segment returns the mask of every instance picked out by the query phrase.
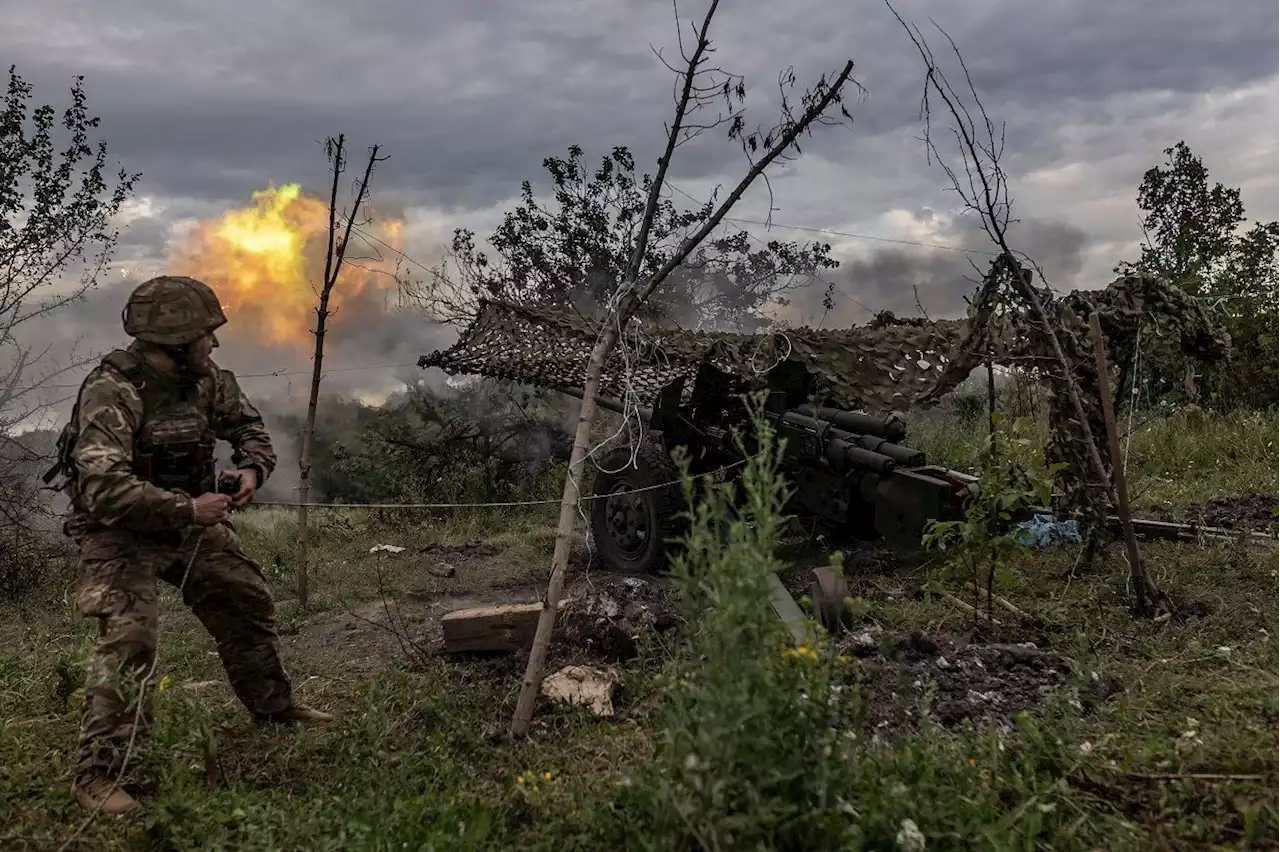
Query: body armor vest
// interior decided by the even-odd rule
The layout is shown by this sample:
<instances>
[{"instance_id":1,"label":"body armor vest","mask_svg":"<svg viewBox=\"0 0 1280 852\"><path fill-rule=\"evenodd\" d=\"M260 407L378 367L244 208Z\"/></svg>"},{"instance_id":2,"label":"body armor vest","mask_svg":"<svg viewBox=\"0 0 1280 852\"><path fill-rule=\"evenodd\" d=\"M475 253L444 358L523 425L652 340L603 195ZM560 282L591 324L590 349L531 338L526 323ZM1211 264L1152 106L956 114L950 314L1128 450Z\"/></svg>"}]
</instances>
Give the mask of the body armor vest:
<instances>
[{"instance_id":1,"label":"body armor vest","mask_svg":"<svg viewBox=\"0 0 1280 852\"><path fill-rule=\"evenodd\" d=\"M133 474L166 490L180 490L194 498L215 489L215 436L212 430L212 395L203 382L160 374L136 354L127 350L116 350L105 356L102 363L120 373L137 389L142 401L142 419L134 435L132 448ZM43 477L47 485L59 472L72 481L76 473L71 456L78 436L79 403L78 399L70 420L58 441L58 463Z\"/></svg>"}]
</instances>

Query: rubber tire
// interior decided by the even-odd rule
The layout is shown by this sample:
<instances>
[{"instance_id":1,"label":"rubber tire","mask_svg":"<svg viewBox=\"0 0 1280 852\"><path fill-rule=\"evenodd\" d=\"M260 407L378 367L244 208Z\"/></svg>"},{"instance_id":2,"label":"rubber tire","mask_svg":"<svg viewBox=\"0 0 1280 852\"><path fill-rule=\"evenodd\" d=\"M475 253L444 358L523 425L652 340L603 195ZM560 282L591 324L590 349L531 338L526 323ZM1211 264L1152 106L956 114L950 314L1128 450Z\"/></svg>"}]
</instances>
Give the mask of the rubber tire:
<instances>
[{"instance_id":1,"label":"rubber tire","mask_svg":"<svg viewBox=\"0 0 1280 852\"><path fill-rule=\"evenodd\" d=\"M637 450L634 466L630 465L631 451L629 447L620 447L610 451L600 460L594 483L591 516L592 535L598 555L608 570L629 574L657 575L665 568L671 543L666 540L680 534L685 526L680 515L683 509L683 500L678 471L667 450L653 441L644 441ZM623 484L634 489L649 489L642 496L648 527L654 534L649 535L641 552L633 554L627 553L608 531L606 495ZM666 488L652 488L664 483L670 483Z\"/></svg>"}]
</instances>

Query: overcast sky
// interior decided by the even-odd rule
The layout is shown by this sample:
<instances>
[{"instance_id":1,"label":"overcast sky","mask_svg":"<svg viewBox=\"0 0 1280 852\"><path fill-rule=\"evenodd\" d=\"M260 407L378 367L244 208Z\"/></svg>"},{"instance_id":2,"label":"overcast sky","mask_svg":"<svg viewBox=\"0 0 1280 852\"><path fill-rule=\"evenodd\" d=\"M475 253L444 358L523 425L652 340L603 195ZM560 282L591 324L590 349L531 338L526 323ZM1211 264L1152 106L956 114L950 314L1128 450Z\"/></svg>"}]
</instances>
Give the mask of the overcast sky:
<instances>
[{"instance_id":1,"label":"overcast sky","mask_svg":"<svg viewBox=\"0 0 1280 852\"><path fill-rule=\"evenodd\" d=\"M254 189L294 181L323 194L326 165L320 139L345 131L356 155L376 141L390 157L375 174L375 198L406 211L409 254L429 258L456 224L472 225L486 234L528 178L543 187L541 161L577 142L593 162L615 145L630 145L643 169L652 170L671 108L672 77L650 50L675 54L672 4L619 0L420 4L406 0L245 2L10 0L0 32L0 52L36 89L36 101L63 104L72 75L82 75L112 155L143 176L122 237L121 266L144 268L163 260L175 226L247 203ZM964 3L897 0L898 12L919 24L942 56L946 45L928 21L932 17L957 40L989 112L1008 124L1006 161L1020 227L1013 241L1043 261L1059 289L1104 286L1116 261L1137 254L1136 188L1144 170L1163 160L1162 149L1184 138L1204 159L1213 178L1241 188L1250 219L1277 217L1277 6L1275 0L1237 0L1218 6L1198 0L968 0ZM851 57L866 99L854 105L851 128L820 128L797 161L774 173L774 222L864 235L971 247L982 245L953 217L955 198L918 140L922 66L907 35L882 2L722 2L712 29L718 63L746 77L750 120L768 124L775 116L777 73L792 64L802 86ZM867 307L914 313L913 283L930 314L953 314L962 304L963 254L829 235L845 264L829 276L851 298L838 300L839 323L864 323ZM743 173L742 152L722 137L708 136L680 150L671 175L675 187L699 198ZM398 319L395 340L338 343L333 364L412 357L439 342L439 333ZM57 333L108 346L119 337L119 286L94 298L102 313L82 309L63 318ZM226 350L222 362L242 371L281 367ZM736 209L740 218L762 219L766 197L756 191ZM705 13L702 2L680 5L687 27ZM812 239L815 234L774 227L783 239ZM253 387L263 395L282 392L274 379Z\"/></svg>"}]
</instances>

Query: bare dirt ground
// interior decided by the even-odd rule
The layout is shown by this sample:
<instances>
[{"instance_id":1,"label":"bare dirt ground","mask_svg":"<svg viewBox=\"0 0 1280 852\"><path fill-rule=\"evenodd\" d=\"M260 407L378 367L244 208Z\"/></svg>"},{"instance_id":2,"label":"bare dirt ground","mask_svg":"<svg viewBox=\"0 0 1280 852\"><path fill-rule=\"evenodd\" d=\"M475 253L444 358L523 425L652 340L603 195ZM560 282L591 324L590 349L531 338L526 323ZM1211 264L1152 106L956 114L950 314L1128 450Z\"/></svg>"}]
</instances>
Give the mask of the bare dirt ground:
<instances>
[{"instance_id":1,"label":"bare dirt ground","mask_svg":"<svg viewBox=\"0 0 1280 852\"><path fill-rule=\"evenodd\" d=\"M1236 530L1276 533L1280 527L1277 522L1277 497L1276 493L1257 492L1237 496L1220 498L1188 507L1180 513L1180 517L1173 519L1186 523L1194 523Z\"/></svg>"},{"instance_id":2,"label":"bare dirt ground","mask_svg":"<svg viewBox=\"0 0 1280 852\"><path fill-rule=\"evenodd\" d=\"M1217 527L1229 530L1277 534L1280 530L1277 493L1263 491L1223 497L1176 508L1153 507L1144 509L1138 514L1166 522L1196 524L1202 526Z\"/></svg>"},{"instance_id":3,"label":"bare dirt ground","mask_svg":"<svg viewBox=\"0 0 1280 852\"><path fill-rule=\"evenodd\" d=\"M871 618L852 625L836 644L841 652L860 661L857 679L869 695L863 724L868 734L889 739L926 718L946 728L966 724L1013 733L1015 713L1034 709L1053 697L1076 703L1109 697L1119 689L1111 680L1091 673L1083 676L1074 660L1052 646L1062 638L1051 625L1017 623L1007 618L994 624L978 623L956 629L956 625L904 632L887 629ZM923 601L918 566L881 545L866 544L845 551L846 577L855 596L873 594L909 607ZM797 567L782 575L785 587L797 598L806 593L811 568L826 561L821 552L814 552ZM1079 689L1082 680L1092 684Z\"/></svg>"},{"instance_id":4,"label":"bare dirt ground","mask_svg":"<svg viewBox=\"0 0 1280 852\"><path fill-rule=\"evenodd\" d=\"M1013 733L1013 714L1039 706L1050 695L1069 688L1069 677L1077 667L1071 659L1054 651L1042 650L1034 643L986 643L972 633L932 633L884 634L873 628L862 627L839 644L863 660L866 668L865 682L871 689L866 725L873 733L887 738L925 715L947 728L967 722L977 727L991 725L1005 733Z\"/></svg>"},{"instance_id":5,"label":"bare dirt ground","mask_svg":"<svg viewBox=\"0 0 1280 852\"><path fill-rule=\"evenodd\" d=\"M859 660L859 680L869 687L870 698L865 721L866 732L888 737L927 716L946 727L966 722L1012 732L1014 713L1036 707L1053 695L1077 702L1108 698L1120 690L1111 680L1093 674L1083 693L1071 685L1076 666L1070 658L1051 649L1052 635L1012 624L988 631L946 629L900 633L885 630L872 621L857 622L839 642L840 651ZM541 583L512 582L503 566L511 557L496 547L477 543L429 547L416 552L420 567L454 568L453 577L437 578L378 600L312 618L286 639L289 654L305 669L341 668L350 676L367 677L401 659L419 663L442 652L440 617L453 610L498 604L537 602L543 590ZM569 603L563 628L558 632L548 670L568 662L619 663L635 658L638 643L680 625L683 617L671 586L665 579L585 570L580 559L574 559L564 594ZM919 597L911 587L911 567L886 548L870 545L848 552L846 563L850 580L889 583L889 596ZM454 656L475 666L479 676L518 677L527 661L527 651ZM797 600L806 593L810 568L826 562L826 554L803 541L792 548L798 564L781 575ZM445 591L465 584L467 591Z\"/></svg>"},{"instance_id":6,"label":"bare dirt ground","mask_svg":"<svg viewBox=\"0 0 1280 852\"><path fill-rule=\"evenodd\" d=\"M488 544L476 542L427 546L389 558L375 572L406 574L406 564L412 565L412 581L384 582L380 599L364 601L310 616L283 637L288 653L298 659L302 668L340 667L349 673L367 676L398 661L421 662L444 652L440 619L449 612L477 607L538 602L545 590L544 584L526 578L546 571L544 563L512 565L514 553ZM568 608L557 639L555 656L585 657L611 662L630 660L637 654L637 642L646 631L662 633L680 621L671 592L663 580L584 570L580 554L574 554L563 594ZM458 655L503 675L522 670L527 651ZM288 614L290 601L281 607Z\"/></svg>"}]
</instances>

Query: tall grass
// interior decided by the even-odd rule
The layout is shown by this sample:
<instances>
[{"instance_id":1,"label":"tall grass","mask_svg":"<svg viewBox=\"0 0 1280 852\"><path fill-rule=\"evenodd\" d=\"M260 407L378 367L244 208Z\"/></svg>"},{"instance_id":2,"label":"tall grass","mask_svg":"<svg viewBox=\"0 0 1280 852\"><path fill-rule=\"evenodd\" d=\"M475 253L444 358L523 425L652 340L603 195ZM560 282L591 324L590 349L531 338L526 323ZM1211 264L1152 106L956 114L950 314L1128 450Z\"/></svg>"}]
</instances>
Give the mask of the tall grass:
<instances>
[{"instance_id":1,"label":"tall grass","mask_svg":"<svg viewBox=\"0 0 1280 852\"><path fill-rule=\"evenodd\" d=\"M1136 423L1129 445L1128 472L1134 481L1135 503L1172 508L1224 496L1277 491L1278 424L1276 411L1238 410L1222 414L1189 407L1169 413L1136 412L1134 416Z\"/></svg>"},{"instance_id":2,"label":"tall grass","mask_svg":"<svg viewBox=\"0 0 1280 852\"><path fill-rule=\"evenodd\" d=\"M1218 413L1192 406L1120 411L1117 424L1135 508L1178 508L1222 497L1248 493L1277 491L1278 430L1280 426L1276 410L1256 411L1243 409ZM924 452L929 462L967 471L987 435L986 400L973 397L951 397L935 408L917 413L911 418L906 443ZM1032 424L1042 444L1049 440L1048 420L1042 413ZM1017 411L1009 393L997 400L1000 412Z\"/></svg>"}]
</instances>

